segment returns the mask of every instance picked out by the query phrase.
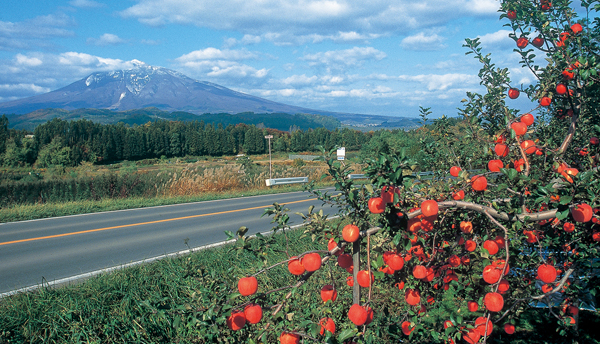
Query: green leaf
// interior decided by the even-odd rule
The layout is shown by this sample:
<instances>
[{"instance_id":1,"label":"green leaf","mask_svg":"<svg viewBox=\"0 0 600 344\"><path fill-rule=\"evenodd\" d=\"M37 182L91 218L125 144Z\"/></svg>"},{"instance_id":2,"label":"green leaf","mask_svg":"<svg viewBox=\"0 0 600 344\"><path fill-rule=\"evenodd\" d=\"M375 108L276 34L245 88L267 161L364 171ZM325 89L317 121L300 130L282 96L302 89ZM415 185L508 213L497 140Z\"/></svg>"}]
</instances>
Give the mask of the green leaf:
<instances>
[{"instance_id":1,"label":"green leaf","mask_svg":"<svg viewBox=\"0 0 600 344\"><path fill-rule=\"evenodd\" d=\"M562 220L568 217L569 215L569 211L568 209L562 212L558 212L556 213L556 217L558 220Z\"/></svg>"},{"instance_id":2,"label":"green leaf","mask_svg":"<svg viewBox=\"0 0 600 344\"><path fill-rule=\"evenodd\" d=\"M338 342L343 342L348 339L354 337L357 332L357 329L355 328L351 329L346 329L341 332L338 336Z\"/></svg>"},{"instance_id":3,"label":"green leaf","mask_svg":"<svg viewBox=\"0 0 600 344\"><path fill-rule=\"evenodd\" d=\"M310 326L310 332L313 337L317 337L318 334L320 330L320 326L318 324L312 323Z\"/></svg>"},{"instance_id":4,"label":"green leaf","mask_svg":"<svg viewBox=\"0 0 600 344\"><path fill-rule=\"evenodd\" d=\"M561 205L565 205L570 204L573 198L572 196L561 196L560 199L560 203Z\"/></svg>"}]
</instances>

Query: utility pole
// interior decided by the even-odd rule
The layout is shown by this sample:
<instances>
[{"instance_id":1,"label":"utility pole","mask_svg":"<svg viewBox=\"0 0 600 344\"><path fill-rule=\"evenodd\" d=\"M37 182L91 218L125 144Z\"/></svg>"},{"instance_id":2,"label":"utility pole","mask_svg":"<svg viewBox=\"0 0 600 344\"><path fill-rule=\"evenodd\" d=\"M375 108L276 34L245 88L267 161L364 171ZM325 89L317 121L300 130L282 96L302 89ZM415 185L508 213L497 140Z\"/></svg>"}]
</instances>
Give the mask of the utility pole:
<instances>
[{"instance_id":1,"label":"utility pole","mask_svg":"<svg viewBox=\"0 0 600 344\"><path fill-rule=\"evenodd\" d=\"M264 137L267 139L268 139L269 151L269 159L270 175L269 179L272 179L272 166L271 149L271 142L270 144L272 137L273 139L273 135L268 135Z\"/></svg>"}]
</instances>

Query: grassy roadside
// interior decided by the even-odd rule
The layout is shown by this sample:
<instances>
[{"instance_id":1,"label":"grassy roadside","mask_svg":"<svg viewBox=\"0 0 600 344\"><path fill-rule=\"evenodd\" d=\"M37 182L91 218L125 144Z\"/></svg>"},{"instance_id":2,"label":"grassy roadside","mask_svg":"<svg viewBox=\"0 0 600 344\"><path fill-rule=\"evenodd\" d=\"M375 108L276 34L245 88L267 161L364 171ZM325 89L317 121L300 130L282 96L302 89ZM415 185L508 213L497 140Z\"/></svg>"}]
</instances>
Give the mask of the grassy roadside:
<instances>
[{"instance_id":1,"label":"grassy roadside","mask_svg":"<svg viewBox=\"0 0 600 344\"><path fill-rule=\"evenodd\" d=\"M0 343L174 343L243 342L235 339L225 339L228 335L223 311L219 305L225 303L235 289L237 279L246 274L254 273L265 266L253 252L233 250L231 245L196 252L182 257L170 258L97 276L77 284L55 288L41 288L34 292L13 295L0 300ZM261 276L261 291L292 284L293 278L281 266ZM323 244L301 239L302 231L286 231L289 246L295 247L292 254L321 248ZM281 248L286 246L284 235L274 235L272 245L260 249L268 255L268 265L288 258ZM316 278L303 288L316 288L316 283L322 283L322 278ZM228 302L233 305L244 302L237 299L232 299ZM258 248L258 240L251 240L253 247ZM270 298L264 297L264 303L275 302Z\"/></svg>"},{"instance_id":2,"label":"grassy roadside","mask_svg":"<svg viewBox=\"0 0 600 344\"><path fill-rule=\"evenodd\" d=\"M204 193L199 195L187 196L157 197L151 198L137 197L133 197L122 199L105 199L97 201L84 201L52 203L47 203L36 205L17 205L12 207L0 209L0 223L28 220L70 215L129 209L176 204L242 197L290 192L303 191L304 185L287 185L285 186L276 186L269 189L258 189L236 190L224 192L212 193ZM326 184L322 184L318 187L324 187L331 186Z\"/></svg>"},{"instance_id":3,"label":"grassy roadside","mask_svg":"<svg viewBox=\"0 0 600 344\"><path fill-rule=\"evenodd\" d=\"M76 284L54 288L41 288L36 291L9 296L0 300L0 343L247 343L257 338L268 322L272 322L263 339L264 343L274 343L282 329L291 327L308 334L325 312L339 324L336 334L355 328L347 324L346 312L351 302L351 288L345 284L345 272L330 263L294 292L281 313L273 318L267 310L282 301L289 289L268 293L265 292L293 284L298 280L282 265L259 275L259 296L253 300L265 308L263 319L258 325L248 325L241 331L231 332L224 323L231 308L241 306L248 300L235 292L237 279L243 276L253 274L268 266L305 251L322 249L326 242L314 242L299 229L275 235L268 241L250 240L250 250L239 250L232 244L120 270L94 277ZM488 343L600 343L593 335L600 324L600 315L582 311L580 315L580 338L558 336L555 323L547 320L545 309L533 309L526 312L517 325L517 332L509 337L498 325ZM399 321L396 313L408 311L406 306L386 308L389 303L396 304L402 293L395 288L389 288L384 281L377 281L373 291L374 323L366 328L378 343L397 342L408 338L401 333L390 333L377 330ZM324 304L320 301L319 292L321 285L335 283L339 292L337 302ZM446 315L431 313L429 318L424 319L429 325L436 324ZM448 299L448 306L452 306L454 301ZM325 341L317 335L320 343Z\"/></svg>"}]
</instances>

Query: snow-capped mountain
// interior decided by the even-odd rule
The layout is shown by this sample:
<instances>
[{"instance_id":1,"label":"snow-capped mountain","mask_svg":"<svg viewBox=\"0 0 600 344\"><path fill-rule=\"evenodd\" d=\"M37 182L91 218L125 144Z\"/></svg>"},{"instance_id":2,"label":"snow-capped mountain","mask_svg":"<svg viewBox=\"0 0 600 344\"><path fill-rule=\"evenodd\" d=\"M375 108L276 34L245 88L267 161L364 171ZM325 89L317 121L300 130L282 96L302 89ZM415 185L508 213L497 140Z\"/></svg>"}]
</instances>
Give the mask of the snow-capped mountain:
<instances>
[{"instance_id":1,"label":"snow-capped mountain","mask_svg":"<svg viewBox=\"0 0 600 344\"><path fill-rule=\"evenodd\" d=\"M71 110L82 108L90 108L120 110L127 110L154 107L167 111L185 111L196 114L209 113L231 113L250 112L271 113L275 112L292 113L325 113L275 102L238 92L212 83L195 80L175 71L160 67L151 66L139 61L134 61L134 69L94 73L85 78L60 89L44 94L8 102L0 103L0 113L9 113L22 114L41 109L56 108Z\"/></svg>"}]
</instances>

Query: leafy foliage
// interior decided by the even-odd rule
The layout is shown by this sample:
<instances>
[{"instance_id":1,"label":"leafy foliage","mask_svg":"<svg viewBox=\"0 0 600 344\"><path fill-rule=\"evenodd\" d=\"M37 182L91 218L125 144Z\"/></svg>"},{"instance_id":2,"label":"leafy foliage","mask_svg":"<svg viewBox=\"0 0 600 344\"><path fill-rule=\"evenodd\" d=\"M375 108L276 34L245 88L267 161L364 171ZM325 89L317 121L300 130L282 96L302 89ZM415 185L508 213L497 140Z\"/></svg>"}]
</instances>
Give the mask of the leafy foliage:
<instances>
[{"instance_id":1,"label":"leafy foliage","mask_svg":"<svg viewBox=\"0 0 600 344\"><path fill-rule=\"evenodd\" d=\"M484 56L478 39L466 40L465 47L482 65L479 75L486 94L468 93L460 112L464 120L451 129L447 117L428 122L429 109L421 108L424 127L410 134L407 143L398 142L394 135L382 135L368 146L378 154L370 156L365 171L373 186L357 186L350 177L352 170L326 153L330 176L334 178L337 194L313 191L322 201L336 205L344 222L356 224L361 230L360 239L351 243L340 240L332 228L321 228L323 235L331 233L335 236L322 260L325 264L351 246L352 266L347 268L352 284L352 304L372 308L376 315L371 325L345 315L349 308L346 304L339 311L344 319L338 325L355 332L340 332L336 341L352 340L365 343L408 339L412 342L451 341L485 342L498 340L498 327L516 323L537 304L548 309L549 324L554 323L556 332L566 340L591 340L590 335L579 332L579 308L594 306L597 292L598 244L600 240L600 183L598 134L600 126L597 62L600 21L579 20L567 1L524 2L519 0L506 0L501 3L502 18L510 17L511 37L517 41L521 64L536 76L537 82L521 91L536 104L531 111L538 120L511 107L505 95L515 98L520 87L512 85L508 69L495 67L489 54ZM545 46L536 41L536 48L547 57L540 66L534 48L528 49L522 40L528 35L539 35L545 42ZM299 322L288 324L282 328L292 329L306 340L319 340ZM584 1L582 5L590 19L600 6ZM359 273L375 274L375 285L360 282ZM394 269L390 262L392 256L400 256L404 266ZM418 140L418 157L405 153ZM422 175L413 172L435 165L433 173ZM268 323L281 326L276 310ZM299 277L299 284L317 273L311 271ZM447 172L453 165L463 169L450 177ZM350 298L350 294L340 287L339 294ZM566 92L558 91L557 83L565 85Z\"/></svg>"}]
</instances>

